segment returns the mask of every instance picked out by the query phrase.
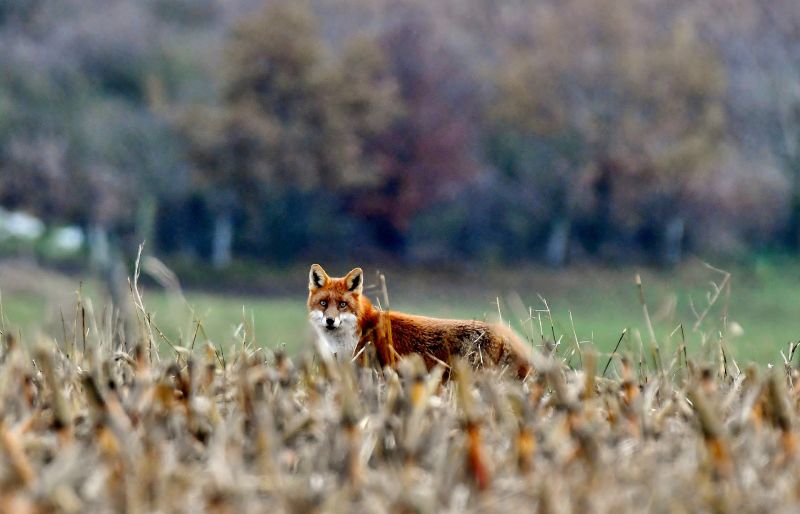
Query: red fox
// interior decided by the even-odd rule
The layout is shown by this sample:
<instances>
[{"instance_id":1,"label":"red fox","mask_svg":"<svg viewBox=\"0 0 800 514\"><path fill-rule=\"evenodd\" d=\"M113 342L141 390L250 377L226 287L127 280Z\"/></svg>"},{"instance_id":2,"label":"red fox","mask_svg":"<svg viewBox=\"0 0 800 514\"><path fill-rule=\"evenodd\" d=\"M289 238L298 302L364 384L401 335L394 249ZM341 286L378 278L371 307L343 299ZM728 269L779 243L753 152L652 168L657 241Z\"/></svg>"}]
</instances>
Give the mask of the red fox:
<instances>
[{"instance_id":1,"label":"red fox","mask_svg":"<svg viewBox=\"0 0 800 514\"><path fill-rule=\"evenodd\" d=\"M449 364L452 357L464 357L476 367L487 365L510 365L521 377L529 373L529 349L511 329L503 325L470 320L441 319L377 310L363 293L363 271L357 267L341 278L329 277L320 264L313 264L310 269L308 305L310 321L318 335L324 351L329 351L339 358L351 358L372 343L380 366L394 365L397 357L413 353L419 354L429 369L439 363Z\"/></svg>"}]
</instances>

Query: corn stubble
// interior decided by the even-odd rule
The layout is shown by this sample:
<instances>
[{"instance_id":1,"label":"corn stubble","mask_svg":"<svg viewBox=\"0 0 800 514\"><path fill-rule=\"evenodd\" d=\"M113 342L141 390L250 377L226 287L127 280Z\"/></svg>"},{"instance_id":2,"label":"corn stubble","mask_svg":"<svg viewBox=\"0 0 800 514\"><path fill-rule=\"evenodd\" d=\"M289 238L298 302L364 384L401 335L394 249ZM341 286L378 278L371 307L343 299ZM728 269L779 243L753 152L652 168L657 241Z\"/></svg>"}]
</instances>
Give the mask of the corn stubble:
<instances>
[{"instance_id":1,"label":"corn stubble","mask_svg":"<svg viewBox=\"0 0 800 514\"><path fill-rule=\"evenodd\" d=\"M289 513L338 512L413 513L530 511L543 513L708 512L794 512L800 500L800 476L795 423L800 397L796 370L788 367L766 373L752 367L736 375L720 375L700 364L678 369L634 372L630 359L615 360L618 379L595 374L599 356L587 352L583 361L592 372L568 369L557 358L547 357L523 382L500 370L474 370L463 361L427 372L420 358L402 359L396 369L378 370L243 347L222 357L212 346L153 361L144 341L127 353L90 340L84 354L71 345L41 344L30 347L7 336L0 352L0 513L143 512Z\"/></svg>"}]
</instances>

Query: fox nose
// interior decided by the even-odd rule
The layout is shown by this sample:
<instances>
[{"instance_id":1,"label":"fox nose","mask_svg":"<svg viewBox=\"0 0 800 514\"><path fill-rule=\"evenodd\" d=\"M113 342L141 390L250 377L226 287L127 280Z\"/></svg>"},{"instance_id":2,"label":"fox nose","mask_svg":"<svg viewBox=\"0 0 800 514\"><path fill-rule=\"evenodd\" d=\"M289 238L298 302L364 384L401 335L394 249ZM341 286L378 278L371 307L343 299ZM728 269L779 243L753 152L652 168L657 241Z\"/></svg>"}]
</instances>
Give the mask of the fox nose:
<instances>
[{"instance_id":1,"label":"fox nose","mask_svg":"<svg viewBox=\"0 0 800 514\"><path fill-rule=\"evenodd\" d=\"M328 327L330 327L334 326L335 320L334 318L329 317L327 318L326 319L326 323Z\"/></svg>"}]
</instances>

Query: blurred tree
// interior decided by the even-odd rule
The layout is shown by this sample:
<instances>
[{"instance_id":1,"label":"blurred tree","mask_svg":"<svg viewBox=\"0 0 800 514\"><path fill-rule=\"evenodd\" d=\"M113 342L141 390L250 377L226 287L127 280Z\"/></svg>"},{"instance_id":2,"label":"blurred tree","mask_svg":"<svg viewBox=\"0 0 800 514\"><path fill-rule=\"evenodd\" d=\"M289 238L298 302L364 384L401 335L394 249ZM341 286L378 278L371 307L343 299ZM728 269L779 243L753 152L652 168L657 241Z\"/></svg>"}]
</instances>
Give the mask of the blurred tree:
<instances>
[{"instance_id":1,"label":"blurred tree","mask_svg":"<svg viewBox=\"0 0 800 514\"><path fill-rule=\"evenodd\" d=\"M25 9L25 21L17 14L0 18L13 25L0 32L4 51L0 55L0 203L33 212L48 223L76 223L87 232L92 266L104 280L116 306L127 305L125 256L133 255L140 241L150 238L156 203L181 194L182 153L166 120L154 112L147 84L164 63L157 36L159 28L147 6L121 1L82 0L73 2L35 2L35 13Z\"/></svg>"},{"instance_id":2,"label":"blurred tree","mask_svg":"<svg viewBox=\"0 0 800 514\"><path fill-rule=\"evenodd\" d=\"M752 159L759 159L762 169L752 180L758 180L770 166L778 166L786 174L789 209L783 228L781 246L793 252L800 250L800 4L792 0L752 0L737 4L737 9L733 10L723 1L709 2L702 11L705 32L724 58L731 80L726 102L730 123L727 128L727 134L733 145Z\"/></svg>"},{"instance_id":3,"label":"blurred tree","mask_svg":"<svg viewBox=\"0 0 800 514\"><path fill-rule=\"evenodd\" d=\"M490 114L501 130L518 134L522 141L545 140L549 148L563 148L565 152L549 157L542 168L525 170L529 174L543 174L553 193L550 200L553 211L547 254L551 264L563 265L572 228L582 228L584 241L590 251L599 249L613 231L636 239L654 231L656 241L645 241L663 260L678 257L684 223L679 205L685 188L690 181L710 168L723 134L724 71L711 49L698 38L691 23L681 10L660 27L647 13L646 6L632 0L572 0L565 2L541 2L534 10L530 32L517 37L518 45L498 68L496 101Z\"/></svg>"},{"instance_id":4,"label":"blurred tree","mask_svg":"<svg viewBox=\"0 0 800 514\"><path fill-rule=\"evenodd\" d=\"M478 98L475 84L466 67L438 36L425 10L413 3L400 3L398 10L393 12L395 22L382 37L382 45L389 59L391 73L398 81L405 112L375 143L382 158L380 182L377 188L370 188L354 198L355 211L372 222L379 245L397 255L402 255L405 250L407 234L414 216L424 209L458 193L477 175L480 168L476 152L476 112Z\"/></svg>"},{"instance_id":5,"label":"blurred tree","mask_svg":"<svg viewBox=\"0 0 800 514\"><path fill-rule=\"evenodd\" d=\"M327 55L317 32L316 21L306 4L285 1L272 3L258 15L238 24L229 43L229 67L221 105L201 108L188 114L184 126L192 145L192 156L198 170L198 179L208 193L218 219L215 223L218 241L230 238L234 207L244 211L245 234L270 246L269 234L260 228L264 205L291 191L320 191L328 193L347 193L379 183L377 147L372 141L394 118L398 111L394 83L384 71L385 65L379 48L369 40L357 39L348 44L340 58ZM220 255L231 253L221 248Z\"/></svg>"},{"instance_id":6,"label":"blurred tree","mask_svg":"<svg viewBox=\"0 0 800 514\"><path fill-rule=\"evenodd\" d=\"M75 132L67 119L78 113L84 104L84 92L75 88L75 75L62 67L41 48L32 42L33 36L42 30L41 5L34 2L24 8L20 2L9 2L3 6L0 29L0 88L0 203L8 207L28 210L47 220L74 214L71 144L75 139ZM67 86L57 85L54 80L57 75Z\"/></svg>"},{"instance_id":7,"label":"blurred tree","mask_svg":"<svg viewBox=\"0 0 800 514\"><path fill-rule=\"evenodd\" d=\"M570 253L621 259L639 258L642 249L666 262L679 260L683 242L719 241L731 248L771 241L796 250L800 240L800 10L795 0L712 0L698 4L689 0L545 0L492 3L485 0L302 0L270 0L264 8L248 0L0 0L0 204L34 212L48 222L78 222L91 234L93 254L132 254L142 238L152 242L147 249L203 255L219 265L244 254L293 259L314 247L368 250L448 257L454 253L498 261L544 254L551 263L562 264ZM716 159L721 140L728 151Z\"/></svg>"}]
</instances>

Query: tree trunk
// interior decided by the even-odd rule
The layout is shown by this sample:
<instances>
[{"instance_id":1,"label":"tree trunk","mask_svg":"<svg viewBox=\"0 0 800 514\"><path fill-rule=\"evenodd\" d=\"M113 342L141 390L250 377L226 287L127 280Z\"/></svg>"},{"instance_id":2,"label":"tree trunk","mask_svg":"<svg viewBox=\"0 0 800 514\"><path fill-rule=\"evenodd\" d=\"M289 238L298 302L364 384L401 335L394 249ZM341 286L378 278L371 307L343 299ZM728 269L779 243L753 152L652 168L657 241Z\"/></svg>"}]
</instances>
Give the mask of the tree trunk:
<instances>
[{"instance_id":1,"label":"tree trunk","mask_svg":"<svg viewBox=\"0 0 800 514\"><path fill-rule=\"evenodd\" d=\"M685 223L683 217L677 215L670 218L664 227L662 255L662 259L665 264L669 266L677 265L681 262L683 254L683 244L685 229Z\"/></svg>"},{"instance_id":2,"label":"tree trunk","mask_svg":"<svg viewBox=\"0 0 800 514\"><path fill-rule=\"evenodd\" d=\"M222 269L228 266L232 260L232 249L234 229L233 217L231 213L227 212L220 212L215 215L213 231L211 259L213 267L217 269Z\"/></svg>"},{"instance_id":3,"label":"tree trunk","mask_svg":"<svg viewBox=\"0 0 800 514\"><path fill-rule=\"evenodd\" d=\"M155 237L155 231L158 205L156 199L151 195L145 195L138 203L136 215L136 242L139 244L146 242L151 251L154 251Z\"/></svg>"},{"instance_id":4,"label":"tree trunk","mask_svg":"<svg viewBox=\"0 0 800 514\"><path fill-rule=\"evenodd\" d=\"M563 267L567 262L571 229L571 220L566 216L559 216L553 223L548 239L546 247L546 260L548 264L553 267Z\"/></svg>"},{"instance_id":5,"label":"tree trunk","mask_svg":"<svg viewBox=\"0 0 800 514\"><path fill-rule=\"evenodd\" d=\"M592 184L595 208L588 223L588 229L576 236L581 241L588 252L597 256L608 240L611 233L612 176L618 168L614 161L606 159L601 164L599 171Z\"/></svg>"},{"instance_id":6,"label":"tree trunk","mask_svg":"<svg viewBox=\"0 0 800 514\"><path fill-rule=\"evenodd\" d=\"M110 245L107 228L99 224L92 224L88 230L89 259L91 268L96 271L103 269L110 261Z\"/></svg>"}]
</instances>

